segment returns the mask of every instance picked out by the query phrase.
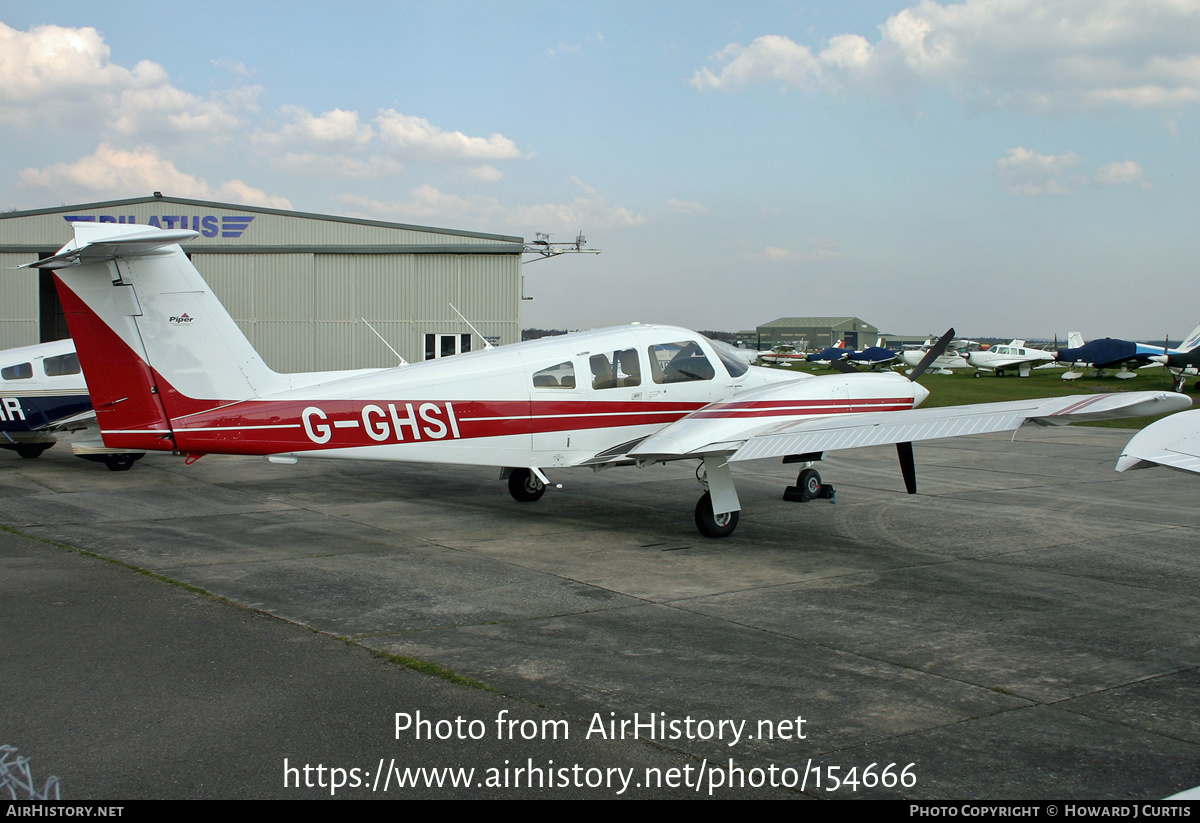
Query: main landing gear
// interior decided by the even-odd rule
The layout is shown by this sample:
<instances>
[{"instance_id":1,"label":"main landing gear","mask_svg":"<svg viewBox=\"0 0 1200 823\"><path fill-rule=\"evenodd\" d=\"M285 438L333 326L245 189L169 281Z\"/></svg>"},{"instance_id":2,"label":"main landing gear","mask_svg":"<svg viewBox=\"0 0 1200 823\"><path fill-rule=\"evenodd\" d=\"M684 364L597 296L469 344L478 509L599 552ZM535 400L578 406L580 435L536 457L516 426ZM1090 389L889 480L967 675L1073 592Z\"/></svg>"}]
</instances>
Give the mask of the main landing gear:
<instances>
[{"instance_id":1,"label":"main landing gear","mask_svg":"<svg viewBox=\"0 0 1200 823\"><path fill-rule=\"evenodd\" d=\"M510 470L507 481L510 495L518 502L534 502L540 499L545 493L546 485L534 472L526 468L515 468Z\"/></svg>"},{"instance_id":2,"label":"main landing gear","mask_svg":"<svg viewBox=\"0 0 1200 823\"><path fill-rule=\"evenodd\" d=\"M699 500L695 508L694 517L697 528L703 536L710 538L722 538L731 535L736 528L739 520L739 512L735 511L718 514L714 513L710 492L705 492Z\"/></svg>"},{"instance_id":3,"label":"main landing gear","mask_svg":"<svg viewBox=\"0 0 1200 823\"><path fill-rule=\"evenodd\" d=\"M81 459L105 464L110 471L127 471L139 460L144 456L145 452L135 452L133 453L111 453L89 454L77 454Z\"/></svg>"},{"instance_id":4,"label":"main landing gear","mask_svg":"<svg viewBox=\"0 0 1200 823\"><path fill-rule=\"evenodd\" d=\"M796 485L787 487L784 492L782 499L793 502L807 502L814 499L828 499L832 503L836 503L836 492L833 486L822 483L819 473L815 469L807 468L800 471Z\"/></svg>"}]
</instances>

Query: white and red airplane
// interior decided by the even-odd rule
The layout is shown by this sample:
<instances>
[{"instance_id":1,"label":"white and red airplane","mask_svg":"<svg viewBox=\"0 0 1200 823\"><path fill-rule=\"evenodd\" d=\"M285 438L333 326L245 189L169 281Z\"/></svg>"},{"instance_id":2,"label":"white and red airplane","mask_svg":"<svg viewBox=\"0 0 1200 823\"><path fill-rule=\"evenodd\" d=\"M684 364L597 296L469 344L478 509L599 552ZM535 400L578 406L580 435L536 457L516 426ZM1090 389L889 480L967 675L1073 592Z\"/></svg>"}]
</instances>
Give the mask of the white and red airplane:
<instances>
[{"instance_id":1,"label":"white and red airplane","mask_svg":"<svg viewBox=\"0 0 1200 823\"><path fill-rule=\"evenodd\" d=\"M917 410L929 393L917 383L891 372L807 376L754 367L697 333L674 327L638 325L554 337L387 369L295 374L278 374L267 367L179 247L197 233L125 224L75 224L75 238L56 255L25 266L53 269L106 447L118 449L174 452L192 458L207 454L261 455L281 464L316 457L500 466L513 498L530 502L543 496L549 473L562 467L640 465L685 459L700 461L705 491L695 509L695 523L706 537L724 537L735 530L740 507L730 466L738 461L769 458L804 464L796 487L789 487L790 499L804 500L830 492L810 466L828 450L896 443L907 490L916 493L913 441L1018 428L1022 423L1064 424L1072 421L1162 413L1190 406L1190 398L1168 391L1079 396Z\"/></svg>"}]
</instances>

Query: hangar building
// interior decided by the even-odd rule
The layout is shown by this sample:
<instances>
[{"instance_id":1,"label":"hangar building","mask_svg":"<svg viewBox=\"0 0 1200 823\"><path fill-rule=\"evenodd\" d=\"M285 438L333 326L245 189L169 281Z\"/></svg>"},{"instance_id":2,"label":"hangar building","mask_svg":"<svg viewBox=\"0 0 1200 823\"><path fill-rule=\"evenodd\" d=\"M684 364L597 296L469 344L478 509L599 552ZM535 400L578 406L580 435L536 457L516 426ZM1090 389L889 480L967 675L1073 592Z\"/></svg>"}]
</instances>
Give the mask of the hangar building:
<instances>
[{"instance_id":1,"label":"hangar building","mask_svg":"<svg viewBox=\"0 0 1200 823\"><path fill-rule=\"evenodd\" d=\"M451 303L494 345L520 341L522 238L169 197L158 194L148 197L0 214L0 264L6 271L0 282L0 349L69 337L50 272L6 270L51 255L70 239L73 221L132 223L198 230L199 236L182 247L268 364L281 373L397 365L396 358L362 320L369 322L407 361L417 361L482 348L483 342L452 310Z\"/></svg>"},{"instance_id":2,"label":"hangar building","mask_svg":"<svg viewBox=\"0 0 1200 823\"><path fill-rule=\"evenodd\" d=\"M874 345L879 334L876 327L856 317L783 317L758 326L753 332L739 332L739 341L745 334L754 334L755 340L745 340L745 344L767 348L785 344L794 346L799 349L820 350L836 344L843 339L852 348L863 348Z\"/></svg>"}]
</instances>

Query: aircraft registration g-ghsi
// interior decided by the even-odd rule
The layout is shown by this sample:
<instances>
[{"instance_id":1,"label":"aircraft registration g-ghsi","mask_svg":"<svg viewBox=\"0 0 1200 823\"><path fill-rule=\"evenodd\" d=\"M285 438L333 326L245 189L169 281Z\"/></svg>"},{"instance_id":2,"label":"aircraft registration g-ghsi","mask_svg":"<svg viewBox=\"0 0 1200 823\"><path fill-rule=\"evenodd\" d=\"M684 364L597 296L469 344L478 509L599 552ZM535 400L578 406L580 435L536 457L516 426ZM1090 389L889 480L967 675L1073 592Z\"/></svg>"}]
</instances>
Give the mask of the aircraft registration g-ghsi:
<instances>
[{"instance_id":1,"label":"aircraft registration g-ghsi","mask_svg":"<svg viewBox=\"0 0 1200 823\"><path fill-rule=\"evenodd\" d=\"M278 374L267 367L179 247L196 232L116 224L75 224L75 239L52 257L26 266L55 269L55 279L92 396L101 434L110 448L172 452L192 458L208 454L260 455L281 463L316 457L498 466L516 501L538 500L550 482L546 473L568 467L645 466L668 461L694 460L704 491L695 508L694 520L705 537L724 537L735 531L740 507L731 466L740 461L771 458L802 464L797 486L788 488L788 499L807 500L830 492L810 466L829 450L896 443L907 491L916 493L913 441L1016 428L1028 421L1048 424L1166 412L1188 406L1190 399L1167 391L1093 395L932 409L916 408L929 394L920 384L894 373L803 375L756 367L699 334L675 327L636 325L554 337L387 369L301 374Z\"/></svg>"}]
</instances>

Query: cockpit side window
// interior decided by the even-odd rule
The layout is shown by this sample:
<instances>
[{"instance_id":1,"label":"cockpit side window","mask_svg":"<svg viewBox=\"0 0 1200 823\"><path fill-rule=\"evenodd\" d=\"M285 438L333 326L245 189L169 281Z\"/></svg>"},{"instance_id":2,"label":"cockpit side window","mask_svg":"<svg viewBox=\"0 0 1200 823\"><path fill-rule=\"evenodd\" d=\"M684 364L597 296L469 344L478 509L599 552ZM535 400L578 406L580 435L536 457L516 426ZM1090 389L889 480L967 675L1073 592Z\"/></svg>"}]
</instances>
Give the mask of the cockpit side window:
<instances>
[{"instance_id":1,"label":"cockpit side window","mask_svg":"<svg viewBox=\"0 0 1200 823\"><path fill-rule=\"evenodd\" d=\"M0 369L0 376L5 380L30 379L33 375L32 364L28 362L6 367Z\"/></svg>"},{"instance_id":2,"label":"cockpit side window","mask_svg":"<svg viewBox=\"0 0 1200 823\"><path fill-rule=\"evenodd\" d=\"M648 347L652 376L655 383L661 384L710 380L715 377L715 370L698 345L693 341L676 342L652 345Z\"/></svg>"},{"instance_id":3,"label":"cockpit side window","mask_svg":"<svg viewBox=\"0 0 1200 823\"><path fill-rule=\"evenodd\" d=\"M641 369L635 349L626 349L613 352L611 355L604 353L593 355L588 359L593 378L592 389L604 389L630 387L635 387L641 384Z\"/></svg>"},{"instance_id":4,"label":"cockpit side window","mask_svg":"<svg viewBox=\"0 0 1200 823\"><path fill-rule=\"evenodd\" d=\"M81 370L77 354L73 352L59 356L45 358L43 362L43 367L44 373L48 376L61 376L65 375L78 374Z\"/></svg>"},{"instance_id":5,"label":"cockpit side window","mask_svg":"<svg viewBox=\"0 0 1200 823\"><path fill-rule=\"evenodd\" d=\"M566 361L533 373L533 388L562 389L574 389L576 385L574 367L572 361Z\"/></svg>"}]
</instances>

